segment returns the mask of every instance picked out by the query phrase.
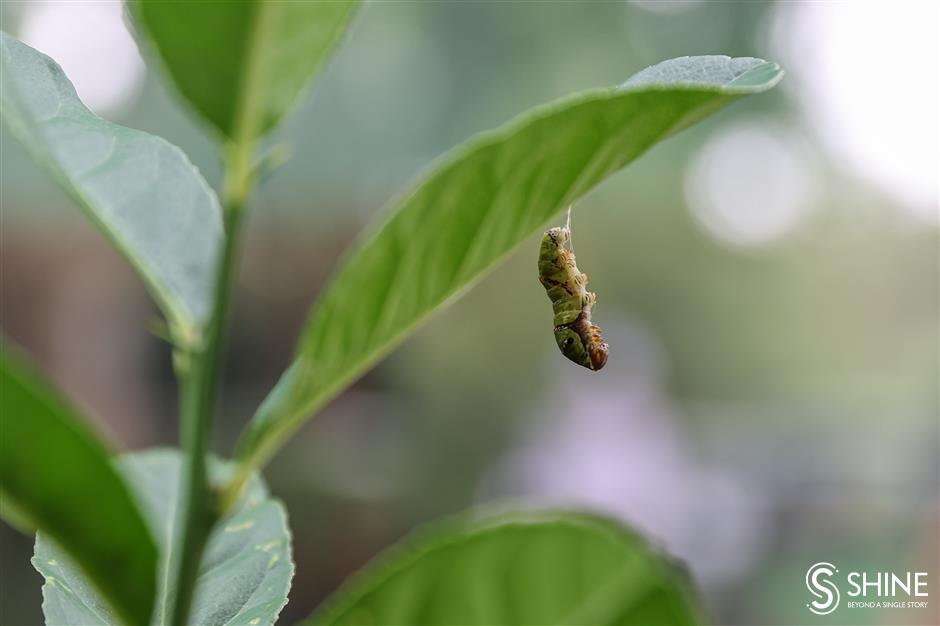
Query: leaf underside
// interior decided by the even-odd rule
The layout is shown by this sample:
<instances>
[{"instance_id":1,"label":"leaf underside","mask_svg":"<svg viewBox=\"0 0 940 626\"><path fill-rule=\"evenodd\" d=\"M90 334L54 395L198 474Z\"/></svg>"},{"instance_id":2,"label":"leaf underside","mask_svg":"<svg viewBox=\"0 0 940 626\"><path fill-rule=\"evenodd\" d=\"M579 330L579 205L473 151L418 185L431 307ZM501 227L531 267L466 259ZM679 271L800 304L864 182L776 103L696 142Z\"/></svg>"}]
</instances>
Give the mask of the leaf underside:
<instances>
[{"instance_id":1,"label":"leaf underside","mask_svg":"<svg viewBox=\"0 0 940 626\"><path fill-rule=\"evenodd\" d=\"M192 623L202 626L267 626L273 624L286 602L294 569L291 557L291 541L283 505L269 497L265 485L256 477L231 514L218 524L212 534L202 561L191 613ZM182 456L175 450L151 450L123 456L118 463L139 501L160 548L161 558L157 572L158 586L152 624L165 624L169 604L167 581L174 555L169 554L177 528L174 507L177 502ZM43 611L49 626L115 626L121 623L66 556L43 535L38 534L32 563L45 578ZM210 468L215 482L222 481L230 471L229 464L214 461Z\"/></svg>"},{"instance_id":2,"label":"leaf underside","mask_svg":"<svg viewBox=\"0 0 940 626\"><path fill-rule=\"evenodd\" d=\"M441 160L410 192L397 201L347 256L314 307L307 322L297 357L257 412L241 442L239 456L248 467L261 465L306 418L338 393L421 324L434 310L466 289L553 216L661 140L689 126L741 96L768 90L783 75L778 65L753 58L685 57L650 67L619 87L593 90L533 110L494 131L480 135Z\"/></svg>"},{"instance_id":3,"label":"leaf underside","mask_svg":"<svg viewBox=\"0 0 940 626\"><path fill-rule=\"evenodd\" d=\"M143 277L180 339L193 339L208 317L216 264L223 236L221 213L215 194L181 150L158 137L108 122L94 115L81 103L71 83L55 61L4 33L0 33L0 86L0 109L7 125L37 161L51 172L59 184L86 212Z\"/></svg>"},{"instance_id":4,"label":"leaf underside","mask_svg":"<svg viewBox=\"0 0 940 626\"><path fill-rule=\"evenodd\" d=\"M306 622L306 626L399 625L430 626L434 625L491 626L567 624L589 624L593 626L626 626L689 625L699 623L700 614L685 573L664 557L651 550L642 538L616 523L593 516L565 512L512 513L491 518L455 520L439 524L389 549L352 578Z\"/></svg>"}]
</instances>

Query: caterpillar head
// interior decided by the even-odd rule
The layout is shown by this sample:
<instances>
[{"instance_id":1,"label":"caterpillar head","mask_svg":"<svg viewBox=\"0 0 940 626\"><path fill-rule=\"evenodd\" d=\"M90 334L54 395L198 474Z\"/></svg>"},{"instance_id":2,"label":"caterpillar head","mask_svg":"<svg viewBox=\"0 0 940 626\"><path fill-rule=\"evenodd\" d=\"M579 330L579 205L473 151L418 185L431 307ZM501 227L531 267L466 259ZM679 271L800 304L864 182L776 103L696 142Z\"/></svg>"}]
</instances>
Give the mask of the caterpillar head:
<instances>
[{"instance_id":1,"label":"caterpillar head","mask_svg":"<svg viewBox=\"0 0 940 626\"><path fill-rule=\"evenodd\" d=\"M557 345L563 354L570 360L584 367L594 371L601 369L606 364L608 353L607 344L590 340L586 345L579 333L567 326L557 326L554 332Z\"/></svg>"},{"instance_id":2,"label":"caterpillar head","mask_svg":"<svg viewBox=\"0 0 940 626\"><path fill-rule=\"evenodd\" d=\"M554 333L557 345L563 354L570 360L589 369L593 369L590 356L580 336L572 329L566 326L560 326L555 328Z\"/></svg>"}]
</instances>

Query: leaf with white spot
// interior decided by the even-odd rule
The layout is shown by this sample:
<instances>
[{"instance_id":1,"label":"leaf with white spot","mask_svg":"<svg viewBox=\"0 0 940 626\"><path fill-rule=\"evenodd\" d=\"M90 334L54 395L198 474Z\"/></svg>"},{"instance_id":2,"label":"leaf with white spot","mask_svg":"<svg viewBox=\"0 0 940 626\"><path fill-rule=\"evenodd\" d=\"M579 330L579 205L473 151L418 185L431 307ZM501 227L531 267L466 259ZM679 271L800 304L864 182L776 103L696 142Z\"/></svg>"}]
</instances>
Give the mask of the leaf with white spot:
<instances>
[{"instance_id":1,"label":"leaf with white spot","mask_svg":"<svg viewBox=\"0 0 940 626\"><path fill-rule=\"evenodd\" d=\"M286 603L294 568L291 556L291 539L283 506L269 496L260 478L255 478L231 514L217 525L211 536L201 564L197 589L192 608L192 623L202 626L271 626ZM167 580L176 556L168 552L175 544L173 539L177 531L175 507L177 500L182 457L176 450L152 450L123 456L119 463L127 482L137 498L160 548L161 556L158 572L158 590L152 624L165 624L169 602ZM33 564L44 577L43 608L47 624L56 626L117 625L121 623L68 557L40 533L36 542ZM215 460L211 465L214 483L223 480L230 472L230 464Z\"/></svg>"}]
</instances>

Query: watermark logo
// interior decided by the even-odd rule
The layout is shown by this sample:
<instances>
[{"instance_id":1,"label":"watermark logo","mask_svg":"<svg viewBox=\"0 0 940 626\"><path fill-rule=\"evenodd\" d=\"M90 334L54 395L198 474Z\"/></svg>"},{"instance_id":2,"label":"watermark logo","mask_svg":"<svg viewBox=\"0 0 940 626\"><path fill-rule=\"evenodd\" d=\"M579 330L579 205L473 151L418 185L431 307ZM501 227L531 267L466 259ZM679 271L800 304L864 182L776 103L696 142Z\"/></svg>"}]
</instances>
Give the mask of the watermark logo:
<instances>
[{"instance_id":1,"label":"watermark logo","mask_svg":"<svg viewBox=\"0 0 940 626\"><path fill-rule=\"evenodd\" d=\"M807 588L816 599L806 605L812 612L818 615L825 615L831 613L839 606L840 594L838 587L831 579L838 571L834 565L826 562L820 562L811 566L806 574L805 582Z\"/></svg>"},{"instance_id":2,"label":"watermark logo","mask_svg":"<svg viewBox=\"0 0 940 626\"><path fill-rule=\"evenodd\" d=\"M839 569L831 563L820 562L811 566L806 572L805 585L814 598L805 605L813 613L819 615L827 615L839 608L842 597L841 588L848 599L843 606L847 609L923 609L928 607L928 572L905 572L901 574L887 571L869 572L852 571L841 574Z\"/></svg>"}]
</instances>

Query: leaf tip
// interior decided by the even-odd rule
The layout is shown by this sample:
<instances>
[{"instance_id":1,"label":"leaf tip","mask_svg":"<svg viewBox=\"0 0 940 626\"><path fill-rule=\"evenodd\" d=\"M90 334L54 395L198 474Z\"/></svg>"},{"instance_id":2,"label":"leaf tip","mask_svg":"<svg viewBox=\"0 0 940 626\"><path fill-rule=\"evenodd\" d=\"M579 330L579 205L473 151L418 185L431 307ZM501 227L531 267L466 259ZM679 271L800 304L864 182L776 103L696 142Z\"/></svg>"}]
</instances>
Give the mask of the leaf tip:
<instances>
[{"instance_id":1,"label":"leaf tip","mask_svg":"<svg viewBox=\"0 0 940 626\"><path fill-rule=\"evenodd\" d=\"M672 88L681 87L716 90L732 94L758 93L771 88L779 82L783 75L783 69L776 63L753 57L731 57L724 55L705 55L680 57L664 61L646 68L632 76L619 87L623 89L654 88Z\"/></svg>"}]
</instances>

